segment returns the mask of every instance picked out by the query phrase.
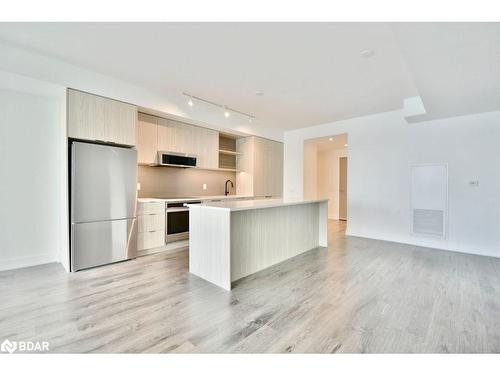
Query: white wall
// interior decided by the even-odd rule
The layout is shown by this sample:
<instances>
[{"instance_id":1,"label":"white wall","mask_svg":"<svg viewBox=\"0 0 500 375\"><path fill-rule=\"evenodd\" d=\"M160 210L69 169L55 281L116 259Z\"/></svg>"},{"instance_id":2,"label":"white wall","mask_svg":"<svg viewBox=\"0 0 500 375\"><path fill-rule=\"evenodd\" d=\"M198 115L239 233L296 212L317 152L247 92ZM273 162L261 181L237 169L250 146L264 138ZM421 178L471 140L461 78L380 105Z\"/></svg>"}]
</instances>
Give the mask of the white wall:
<instances>
[{"instance_id":1,"label":"white wall","mask_svg":"<svg viewBox=\"0 0 500 375\"><path fill-rule=\"evenodd\" d=\"M65 129L65 88L4 72L0 72L0 240L0 270L22 267L51 262L60 261L66 264L67 248L67 215Z\"/></svg>"},{"instance_id":2,"label":"white wall","mask_svg":"<svg viewBox=\"0 0 500 375\"><path fill-rule=\"evenodd\" d=\"M330 149L319 151L317 155L317 192L318 198L328 198L328 218L338 220L339 218L339 158L347 156L347 148L343 149Z\"/></svg>"},{"instance_id":3,"label":"white wall","mask_svg":"<svg viewBox=\"0 0 500 375\"><path fill-rule=\"evenodd\" d=\"M304 139L347 133L349 141L348 203L349 220L347 234L458 251L500 257L500 151L500 111L412 124L404 122L400 110L285 132L284 197L301 197L303 193L303 175ZM449 222L447 239L416 237L410 234L409 190L410 166L415 163L427 163L446 162L449 167ZM479 187L469 187L469 180L479 180Z\"/></svg>"},{"instance_id":4,"label":"white wall","mask_svg":"<svg viewBox=\"0 0 500 375\"><path fill-rule=\"evenodd\" d=\"M303 149L304 151L304 160L302 164L304 169L303 174L304 198L309 199L317 199L318 192L317 177L318 168L317 163L317 158L318 154L316 145L306 142Z\"/></svg>"},{"instance_id":5,"label":"white wall","mask_svg":"<svg viewBox=\"0 0 500 375\"><path fill-rule=\"evenodd\" d=\"M75 66L58 59L52 58L10 45L0 43L0 70L22 75L63 86L73 88L127 102L165 114L172 118L215 129L245 135L255 135L279 141L283 141L283 130L268 126L257 119L250 124L247 119L235 115L228 118L221 115L220 109L197 102L194 108L188 107L186 97L182 95L181 90L171 90L166 93L157 93L118 79Z\"/></svg>"}]
</instances>

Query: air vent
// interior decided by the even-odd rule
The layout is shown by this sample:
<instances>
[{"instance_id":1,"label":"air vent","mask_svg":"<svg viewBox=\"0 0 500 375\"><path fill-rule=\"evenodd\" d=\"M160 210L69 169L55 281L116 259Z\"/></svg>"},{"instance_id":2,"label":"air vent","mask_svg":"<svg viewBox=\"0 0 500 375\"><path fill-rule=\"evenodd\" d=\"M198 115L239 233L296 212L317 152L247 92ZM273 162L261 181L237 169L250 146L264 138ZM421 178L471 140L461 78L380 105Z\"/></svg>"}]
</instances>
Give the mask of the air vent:
<instances>
[{"instance_id":1,"label":"air vent","mask_svg":"<svg viewBox=\"0 0 500 375\"><path fill-rule=\"evenodd\" d=\"M441 237L445 237L446 231L448 200L448 169L446 164L442 163L438 164L430 164L416 165L412 166L411 171L411 233L418 235L423 235Z\"/></svg>"}]
</instances>

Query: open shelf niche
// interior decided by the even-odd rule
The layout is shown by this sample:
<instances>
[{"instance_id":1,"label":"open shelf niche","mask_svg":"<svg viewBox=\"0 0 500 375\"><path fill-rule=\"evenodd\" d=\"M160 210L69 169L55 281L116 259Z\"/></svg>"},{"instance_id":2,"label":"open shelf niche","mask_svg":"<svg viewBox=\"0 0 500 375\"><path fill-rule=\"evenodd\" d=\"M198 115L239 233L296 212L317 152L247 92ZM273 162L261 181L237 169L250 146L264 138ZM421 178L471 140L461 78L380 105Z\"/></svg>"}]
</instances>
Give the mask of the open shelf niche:
<instances>
[{"instance_id":1,"label":"open shelf niche","mask_svg":"<svg viewBox=\"0 0 500 375\"><path fill-rule=\"evenodd\" d=\"M230 171L236 171L236 155L240 154L236 150L236 137L221 133L219 135L219 169Z\"/></svg>"}]
</instances>

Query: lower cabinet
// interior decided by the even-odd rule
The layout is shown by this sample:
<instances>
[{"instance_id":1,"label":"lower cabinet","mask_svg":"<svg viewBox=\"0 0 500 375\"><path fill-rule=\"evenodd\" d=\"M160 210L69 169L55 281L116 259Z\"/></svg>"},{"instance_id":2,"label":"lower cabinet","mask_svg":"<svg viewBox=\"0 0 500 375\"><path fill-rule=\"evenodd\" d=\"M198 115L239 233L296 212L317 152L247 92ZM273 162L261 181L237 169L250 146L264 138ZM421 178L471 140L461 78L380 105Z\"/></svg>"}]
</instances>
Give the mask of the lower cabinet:
<instances>
[{"instance_id":1,"label":"lower cabinet","mask_svg":"<svg viewBox=\"0 0 500 375\"><path fill-rule=\"evenodd\" d=\"M138 251L160 247L165 245L165 204L163 201L159 202L154 201L150 202L138 202L138 214L137 218L138 224Z\"/></svg>"},{"instance_id":2,"label":"lower cabinet","mask_svg":"<svg viewBox=\"0 0 500 375\"><path fill-rule=\"evenodd\" d=\"M157 231L139 233L137 238L138 242L138 251L146 250L163 246L165 245L165 235L164 231L161 230Z\"/></svg>"}]
</instances>

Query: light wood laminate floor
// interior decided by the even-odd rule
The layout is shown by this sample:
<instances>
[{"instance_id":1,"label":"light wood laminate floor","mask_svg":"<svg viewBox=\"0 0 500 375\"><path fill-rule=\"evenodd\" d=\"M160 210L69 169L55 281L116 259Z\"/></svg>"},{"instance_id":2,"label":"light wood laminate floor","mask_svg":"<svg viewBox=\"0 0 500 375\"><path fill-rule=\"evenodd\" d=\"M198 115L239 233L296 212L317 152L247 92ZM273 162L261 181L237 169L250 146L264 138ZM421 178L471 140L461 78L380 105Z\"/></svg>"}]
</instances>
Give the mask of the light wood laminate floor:
<instances>
[{"instance_id":1,"label":"light wood laminate floor","mask_svg":"<svg viewBox=\"0 0 500 375\"><path fill-rule=\"evenodd\" d=\"M500 259L421 248L401 244L344 236L345 223L331 221L329 227L329 248L318 248L239 281L230 293L188 273L188 251L171 254L156 254L109 266L68 274L57 263L12 271L0 272L0 340L49 340L51 352L312 352L331 353L354 352L500 352Z\"/></svg>"}]
</instances>

